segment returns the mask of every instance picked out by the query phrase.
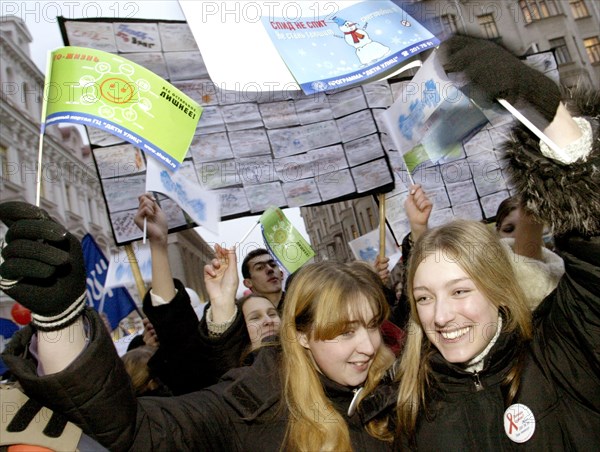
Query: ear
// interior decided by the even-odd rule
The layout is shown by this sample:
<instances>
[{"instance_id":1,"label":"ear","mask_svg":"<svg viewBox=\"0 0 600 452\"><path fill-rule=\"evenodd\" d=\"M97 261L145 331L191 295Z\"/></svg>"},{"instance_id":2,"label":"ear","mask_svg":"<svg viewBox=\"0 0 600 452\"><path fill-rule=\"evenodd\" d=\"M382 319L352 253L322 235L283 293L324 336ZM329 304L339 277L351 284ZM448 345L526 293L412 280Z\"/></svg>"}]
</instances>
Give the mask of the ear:
<instances>
[{"instance_id":1,"label":"ear","mask_svg":"<svg viewBox=\"0 0 600 452\"><path fill-rule=\"evenodd\" d=\"M247 278L246 277L243 281L243 284L246 288L251 289L252 289L252 283L251 279Z\"/></svg>"},{"instance_id":2,"label":"ear","mask_svg":"<svg viewBox=\"0 0 600 452\"><path fill-rule=\"evenodd\" d=\"M309 350L310 350L310 345L306 334L301 332L297 332L297 339L301 346Z\"/></svg>"}]
</instances>

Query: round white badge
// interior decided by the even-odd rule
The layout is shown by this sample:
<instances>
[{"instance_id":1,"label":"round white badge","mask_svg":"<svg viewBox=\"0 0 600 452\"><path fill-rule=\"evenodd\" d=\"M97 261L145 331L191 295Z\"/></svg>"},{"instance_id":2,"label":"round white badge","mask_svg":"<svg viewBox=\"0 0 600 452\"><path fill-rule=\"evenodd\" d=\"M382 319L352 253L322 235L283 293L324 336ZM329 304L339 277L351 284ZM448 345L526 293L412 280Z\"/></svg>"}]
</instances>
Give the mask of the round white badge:
<instances>
[{"instance_id":1,"label":"round white badge","mask_svg":"<svg viewBox=\"0 0 600 452\"><path fill-rule=\"evenodd\" d=\"M517 443L523 443L529 440L535 432L535 418L533 413L530 408L525 405L516 403L508 407L504 413L504 428L507 435L511 440Z\"/></svg>"}]
</instances>

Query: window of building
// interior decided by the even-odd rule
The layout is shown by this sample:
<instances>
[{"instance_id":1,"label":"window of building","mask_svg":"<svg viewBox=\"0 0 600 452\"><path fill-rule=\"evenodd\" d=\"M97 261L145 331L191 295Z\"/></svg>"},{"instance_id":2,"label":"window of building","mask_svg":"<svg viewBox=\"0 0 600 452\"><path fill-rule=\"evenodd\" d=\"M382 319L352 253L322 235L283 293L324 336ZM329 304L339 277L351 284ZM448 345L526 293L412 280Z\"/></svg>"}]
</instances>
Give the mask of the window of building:
<instances>
[{"instance_id":1,"label":"window of building","mask_svg":"<svg viewBox=\"0 0 600 452\"><path fill-rule=\"evenodd\" d=\"M441 21L443 28L444 33L453 34L458 32L458 25L456 15L452 14L446 14L441 16Z\"/></svg>"},{"instance_id":2,"label":"window of building","mask_svg":"<svg viewBox=\"0 0 600 452\"><path fill-rule=\"evenodd\" d=\"M23 81L22 86L22 91L23 95L22 96L23 106L25 111L29 111L30 108L28 96L29 91L29 87L27 83Z\"/></svg>"},{"instance_id":3,"label":"window of building","mask_svg":"<svg viewBox=\"0 0 600 452\"><path fill-rule=\"evenodd\" d=\"M585 39L584 40L584 45L590 61L593 65L594 64L600 63L600 39L597 36Z\"/></svg>"},{"instance_id":4,"label":"window of building","mask_svg":"<svg viewBox=\"0 0 600 452\"><path fill-rule=\"evenodd\" d=\"M497 38L500 36L498 31L494 17L492 14L486 14L478 17L479 24L485 37L489 39Z\"/></svg>"},{"instance_id":5,"label":"window of building","mask_svg":"<svg viewBox=\"0 0 600 452\"><path fill-rule=\"evenodd\" d=\"M73 211L73 207L74 207L71 202L71 192L72 188L70 183L65 183L65 190L64 192L65 196L64 198L66 210Z\"/></svg>"},{"instance_id":6,"label":"window of building","mask_svg":"<svg viewBox=\"0 0 600 452\"><path fill-rule=\"evenodd\" d=\"M366 226L366 224L364 220L363 212L359 212L359 216L360 222L359 227L362 227L362 230L366 232L367 231Z\"/></svg>"},{"instance_id":7,"label":"window of building","mask_svg":"<svg viewBox=\"0 0 600 452\"><path fill-rule=\"evenodd\" d=\"M556 0L520 0L519 4L524 16L526 23L530 23L536 20L553 16L560 14L560 10L558 7Z\"/></svg>"},{"instance_id":8,"label":"window of building","mask_svg":"<svg viewBox=\"0 0 600 452\"><path fill-rule=\"evenodd\" d=\"M585 0L569 0L570 5L572 13L575 19L589 17L590 15L586 5Z\"/></svg>"},{"instance_id":9,"label":"window of building","mask_svg":"<svg viewBox=\"0 0 600 452\"><path fill-rule=\"evenodd\" d=\"M353 223L351 226L351 232L353 239L355 239L359 237L359 235L355 225Z\"/></svg>"},{"instance_id":10,"label":"window of building","mask_svg":"<svg viewBox=\"0 0 600 452\"><path fill-rule=\"evenodd\" d=\"M371 208L366 208L370 229L371 230L375 229L375 222L372 210Z\"/></svg>"},{"instance_id":11,"label":"window of building","mask_svg":"<svg viewBox=\"0 0 600 452\"><path fill-rule=\"evenodd\" d=\"M7 169L8 171L8 150L5 146L1 145L0 146L0 178L4 179L8 179L7 173L8 175Z\"/></svg>"},{"instance_id":12,"label":"window of building","mask_svg":"<svg viewBox=\"0 0 600 452\"><path fill-rule=\"evenodd\" d=\"M564 38L562 37L560 38L552 39L549 41L550 47L554 49L554 53L558 64L560 65L572 62L572 59Z\"/></svg>"}]
</instances>

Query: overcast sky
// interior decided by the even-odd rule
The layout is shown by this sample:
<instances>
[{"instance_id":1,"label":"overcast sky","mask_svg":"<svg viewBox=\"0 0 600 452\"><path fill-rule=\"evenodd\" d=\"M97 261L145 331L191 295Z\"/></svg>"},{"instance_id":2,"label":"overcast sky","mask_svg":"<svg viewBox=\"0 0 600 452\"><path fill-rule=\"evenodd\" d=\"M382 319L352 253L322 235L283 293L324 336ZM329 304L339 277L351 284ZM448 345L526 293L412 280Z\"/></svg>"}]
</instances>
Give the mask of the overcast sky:
<instances>
[{"instance_id":1,"label":"overcast sky","mask_svg":"<svg viewBox=\"0 0 600 452\"><path fill-rule=\"evenodd\" d=\"M61 16L74 19L95 17L170 20L186 20L176 0L159 1L112 1L0 1L1 15L15 15L24 20L34 40L30 46L32 59L42 72L45 72L46 60L48 52L64 45L56 17ZM221 222L218 236L201 228L196 228L208 243L218 242L228 247L234 246L250 229L257 221L258 217L254 216L231 221ZM247 252L256 247L263 246L262 237L260 233L260 227L256 227L253 232L241 247L241 253ZM309 239L300 215L300 208L285 209L286 215L307 240Z\"/></svg>"}]
</instances>

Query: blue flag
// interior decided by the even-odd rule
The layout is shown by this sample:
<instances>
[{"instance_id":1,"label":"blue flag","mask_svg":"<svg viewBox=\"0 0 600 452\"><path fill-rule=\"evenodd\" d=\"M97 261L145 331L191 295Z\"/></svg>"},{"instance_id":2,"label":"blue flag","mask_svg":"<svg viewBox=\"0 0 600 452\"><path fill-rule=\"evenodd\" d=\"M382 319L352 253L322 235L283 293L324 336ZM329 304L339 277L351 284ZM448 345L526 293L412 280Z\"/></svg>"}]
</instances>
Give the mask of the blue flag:
<instances>
[{"instance_id":1,"label":"blue flag","mask_svg":"<svg viewBox=\"0 0 600 452\"><path fill-rule=\"evenodd\" d=\"M135 303L128 291L124 287L114 288L108 288L104 294L104 286L107 274L108 266L108 262L103 253L90 234L86 234L82 240L82 244L84 259L86 270L86 280L88 304L93 307L99 312L104 312L107 316L112 329L114 330L122 319L135 309Z\"/></svg>"},{"instance_id":2,"label":"blue flag","mask_svg":"<svg viewBox=\"0 0 600 452\"><path fill-rule=\"evenodd\" d=\"M9 340L15 332L19 330L19 326L11 320L4 318L0 318L0 352L4 349L5 345ZM0 376L4 374L8 369L0 357Z\"/></svg>"}]
</instances>

